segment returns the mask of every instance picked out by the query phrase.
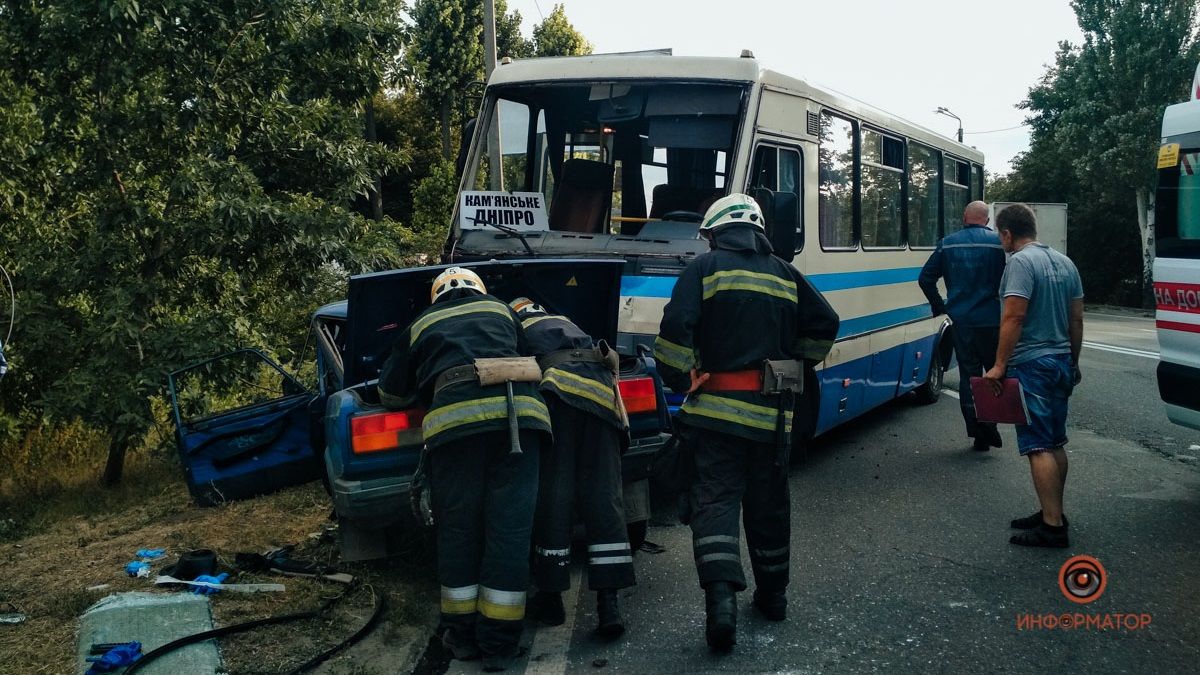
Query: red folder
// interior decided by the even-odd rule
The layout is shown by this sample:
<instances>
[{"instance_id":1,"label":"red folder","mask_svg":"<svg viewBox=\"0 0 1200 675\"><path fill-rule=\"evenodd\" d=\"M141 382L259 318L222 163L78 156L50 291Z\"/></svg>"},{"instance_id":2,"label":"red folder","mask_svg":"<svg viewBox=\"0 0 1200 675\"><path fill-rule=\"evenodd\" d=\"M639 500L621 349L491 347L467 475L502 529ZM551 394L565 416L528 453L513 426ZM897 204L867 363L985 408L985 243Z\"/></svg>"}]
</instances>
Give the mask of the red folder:
<instances>
[{"instance_id":1,"label":"red folder","mask_svg":"<svg viewBox=\"0 0 1200 675\"><path fill-rule=\"evenodd\" d=\"M1005 378L1002 382L1003 387L1000 396L995 395L990 385L983 377L971 377L969 382L973 397L977 420L983 422L1010 424L1029 424L1029 418L1023 390L1017 378Z\"/></svg>"}]
</instances>

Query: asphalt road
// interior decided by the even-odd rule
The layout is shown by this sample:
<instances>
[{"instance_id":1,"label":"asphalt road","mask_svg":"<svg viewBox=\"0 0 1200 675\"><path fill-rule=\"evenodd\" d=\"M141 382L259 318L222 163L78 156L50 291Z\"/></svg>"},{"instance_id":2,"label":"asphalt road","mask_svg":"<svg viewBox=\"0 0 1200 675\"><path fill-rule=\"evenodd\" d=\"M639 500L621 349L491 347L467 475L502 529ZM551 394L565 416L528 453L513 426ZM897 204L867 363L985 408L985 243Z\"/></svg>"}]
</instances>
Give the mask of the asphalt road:
<instances>
[{"instance_id":1,"label":"asphalt road","mask_svg":"<svg viewBox=\"0 0 1200 675\"><path fill-rule=\"evenodd\" d=\"M791 472L793 527L789 619L780 625L762 620L749 605L749 593L742 593L738 645L730 655L711 655L703 640L703 596L694 576L689 529L673 523L669 508L659 509L648 537L666 551L636 556L638 586L622 593L629 631L621 641L603 644L590 634L595 621L593 594L576 588L566 597L574 610L567 626L527 630L528 660L517 669L530 673L871 672L1196 672L1200 661L1200 524L1200 433L1173 426L1164 417L1156 395L1153 323L1138 317L1089 315L1085 324L1084 381L1072 399L1066 511L1072 523L1069 550L1026 549L1008 544L1008 520L1037 510L1026 462L1017 455L1012 427L1003 430L1005 449L975 454L964 435L956 401L948 395L929 407L901 399L820 438ZM1098 557L1108 573L1107 588L1097 601L1083 606L1068 601L1058 587L1058 570L1071 555ZM1064 615L1103 616L1117 614L1150 615L1149 625L1141 628L1054 630L1017 625L1021 615ZM455 663L450 672L476 672L478 665Z\"/></svg>"}]
</instances>

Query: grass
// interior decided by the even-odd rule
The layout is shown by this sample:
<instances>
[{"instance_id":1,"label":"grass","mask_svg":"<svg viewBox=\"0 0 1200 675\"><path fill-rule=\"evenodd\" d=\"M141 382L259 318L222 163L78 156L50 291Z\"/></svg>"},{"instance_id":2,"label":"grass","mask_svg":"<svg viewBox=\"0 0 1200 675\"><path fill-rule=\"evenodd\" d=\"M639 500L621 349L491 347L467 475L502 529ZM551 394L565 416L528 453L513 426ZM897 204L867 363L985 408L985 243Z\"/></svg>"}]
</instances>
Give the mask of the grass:
<instances>
[{"instance_id":1,"label":"grass","mask_svg":"<svg viewBox=\"0 0 1200 675\"><path fill-rule=\"evenodd\" d=\"M329 519L330 501L319 482L287 489L268 496L201 509L192 505L176 461L152 442L130 454L124 481L114 488L102 488L97 481L106 446L105 439L79 426L70 426L36 429L16 443L0 443L0 460L10 468L0 487L0 559L6 562L0 581L0 603L10 602L28 617L24 624L0 627L0 673L75 673L75 636L78 618L91 604L112 593L153 588L148 580L127 577L122 570L140 547L166 547L168 563L192 548L211 548L219 554L222 569L232 571L235 552L257 552L295 543L295 556L330 564L338 562ZM371 613L373 588L385 595L389 608L370 638L333 662L332 672L381 673L395 671L395 650L407 643L426 640L436 597L431 549L415 541L401 557L378 563L338 566L357 577L358 583L349 589L337 584L297 578L241 573L232 574L230 582L284 582L285 593L219 594L211 598L217 626L316 608L344 591L327 616L258 630L220 640L227 671L236 675L285 672L355 631Z\"/></svg>"}]
</instances>

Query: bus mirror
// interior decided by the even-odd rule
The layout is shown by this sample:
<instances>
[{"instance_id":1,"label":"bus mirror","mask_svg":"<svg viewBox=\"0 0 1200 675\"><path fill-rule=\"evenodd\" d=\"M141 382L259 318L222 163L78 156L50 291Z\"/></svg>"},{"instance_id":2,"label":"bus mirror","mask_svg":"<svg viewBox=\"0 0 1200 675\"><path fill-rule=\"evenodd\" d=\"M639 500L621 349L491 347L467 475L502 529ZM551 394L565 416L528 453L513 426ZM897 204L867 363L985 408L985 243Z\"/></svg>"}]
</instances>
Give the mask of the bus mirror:
<instances>
[{"instance_id":1,"label":"bus mirror","mask_svg":"<svg viewBox=\"0 0 1200 675\"><path fill-rule=\"evenodd\" d=\"M479 118L472 118L465 123L462 129L459 151L456 160L456 172L460 178L464 172L470 145Z\"/></svg>"}]
</instances>

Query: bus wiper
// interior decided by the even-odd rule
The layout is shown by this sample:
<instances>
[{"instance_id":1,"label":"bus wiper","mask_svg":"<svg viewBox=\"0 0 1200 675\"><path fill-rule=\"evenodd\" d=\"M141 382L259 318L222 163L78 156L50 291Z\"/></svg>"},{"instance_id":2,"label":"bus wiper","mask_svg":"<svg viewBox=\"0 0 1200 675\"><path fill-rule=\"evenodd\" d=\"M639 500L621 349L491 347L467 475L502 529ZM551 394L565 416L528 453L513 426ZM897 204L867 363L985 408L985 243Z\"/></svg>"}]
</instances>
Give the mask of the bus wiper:
<instances>
[{"instance_id":1,"label":"bus wiper","mask_svg":"<svg viewBox=\"0 0 1200 675\"><path fill-rule=\"evenodd\" d=\"M509 236L517 238L522 244L531 257L536 257L536 253L527 240L526 235L514 228L496 223L476 218L468 219L475 225L483 224L494 228Z\"/></svg>"}]
</instances>

